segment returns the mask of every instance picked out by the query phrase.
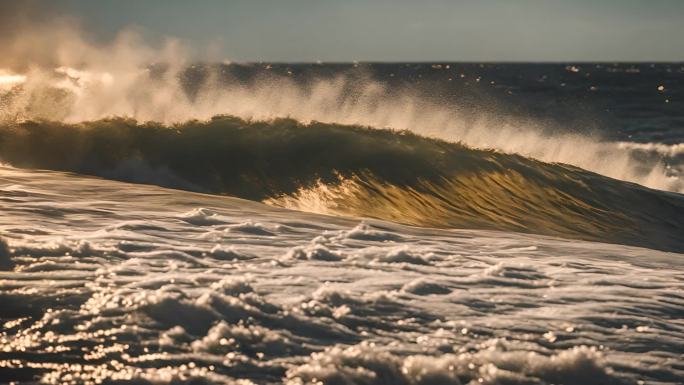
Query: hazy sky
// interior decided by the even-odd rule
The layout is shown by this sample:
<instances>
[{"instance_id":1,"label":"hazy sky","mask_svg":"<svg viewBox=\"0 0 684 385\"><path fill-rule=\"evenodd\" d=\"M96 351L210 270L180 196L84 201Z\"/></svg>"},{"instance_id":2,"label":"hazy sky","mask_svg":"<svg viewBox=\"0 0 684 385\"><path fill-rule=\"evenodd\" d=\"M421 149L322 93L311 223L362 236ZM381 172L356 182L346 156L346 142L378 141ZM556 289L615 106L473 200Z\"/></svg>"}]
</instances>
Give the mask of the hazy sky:
<instances>
[{"instance_id":1,"label":"hazy sky","mask_svg":"<svg viewBox=\"0 0 684 385\"><path fill-rule=\"evenodd\" d=\"M444 60L465 61L684 61L684 0L474 0L470 1L424 0L222 0L43 0L59 11L81 17L95 36L107 38L125 26L136 25L154 40L167 35L179 37L202 49L210 46L227 58L240 61L342 61L361 60L394 61Z\"/></svg>"}]
</instances>

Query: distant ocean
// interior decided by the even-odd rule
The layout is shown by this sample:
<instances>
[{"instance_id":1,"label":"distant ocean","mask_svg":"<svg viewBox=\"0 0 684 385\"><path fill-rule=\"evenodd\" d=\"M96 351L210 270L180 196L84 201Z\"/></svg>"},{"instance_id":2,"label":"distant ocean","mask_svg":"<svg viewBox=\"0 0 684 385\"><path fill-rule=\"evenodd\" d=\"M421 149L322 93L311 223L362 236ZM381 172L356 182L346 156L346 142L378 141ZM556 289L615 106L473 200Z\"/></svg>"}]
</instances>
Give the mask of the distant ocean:
<instances>
[{"instance_id":1,"label":"distant ocean","mask_svg":"<svg viewBox=\"0 0 684 385\"><path fill-rule=\"evenodd\" d=\"M30 383L429 384L674 384L684 383L684 264L684 63L556 63L552 64L406 63L283 64L273 63L156 64L144 67L123 63L110 68L61 68L0 76L0 370L0 382Z\"/></svg>"}]
</instances>

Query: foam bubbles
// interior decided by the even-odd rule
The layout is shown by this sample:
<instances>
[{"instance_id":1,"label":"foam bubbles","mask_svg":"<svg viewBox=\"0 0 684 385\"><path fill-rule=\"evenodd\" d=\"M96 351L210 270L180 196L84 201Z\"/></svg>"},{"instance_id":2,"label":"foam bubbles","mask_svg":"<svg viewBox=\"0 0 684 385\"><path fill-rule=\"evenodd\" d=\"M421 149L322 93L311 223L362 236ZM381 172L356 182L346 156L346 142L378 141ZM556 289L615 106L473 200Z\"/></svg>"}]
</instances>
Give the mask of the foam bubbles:
<instances>
[{"instance_id":1,"label":"foam bubbles","mask_svg":"<svg viewBox=\"0 0 684 385\"><path fill-rule=\"evenodd\" d=\"M561 383L571 385L599 385L628 383L612 374L612 370L604 364L600 353L593 349L585 347L577 347L549 356L521 351L504 351L496 348L458 355L448 354L440 356L412 355L404 357L391 354L371 344L362 344L346 348L337 346L320 353L313 354L309 362L288 371L288 384L302 384L320 381L325 384L332 383L369 384L376 385L402 384L431 385L435 384L456 385L476 383L491 384L548 384Z\"/></svg>"},{"instance_id":2,"label":"foam bubbles","mask_svg":"<svg viewBox=\"0 0 684 385\"><path fill-rule=\"evenodd\" d=\"M196 194L55 173L2 168L2 184L23 187L0 188L0 198L14 198L12 208L0 214L2 257L12 259L12 271L0 271L0 344L3 381L138 383L270 384L526 384L589 384L680 383L684 373L678 364L684 342L684 327L678 319L684 306L676 295L683 286L680 255L617 245L562 240L514 233L416 228L378 221L368 222L279 210L231 198ZM218 216L219 224L199 225L178 218L200 206L206 209L197 218ZM224 230L244 223L263 224L269 235ZM46 215L34 209L37 201L66 215ZM75 211L86 204L91 210Z\"/></svg>"}]
</instances>

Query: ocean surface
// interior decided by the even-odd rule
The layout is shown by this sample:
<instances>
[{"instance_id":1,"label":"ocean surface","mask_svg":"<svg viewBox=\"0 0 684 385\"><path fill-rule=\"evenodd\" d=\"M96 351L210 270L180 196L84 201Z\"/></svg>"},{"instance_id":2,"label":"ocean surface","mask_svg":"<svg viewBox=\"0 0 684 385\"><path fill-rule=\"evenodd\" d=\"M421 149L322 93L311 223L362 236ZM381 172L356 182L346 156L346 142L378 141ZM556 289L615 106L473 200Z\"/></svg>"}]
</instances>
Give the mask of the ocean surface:
<instances>
[{"instance_id":1,"label":"ocean surface","mask_svg":"<svg viewBox=\"0 0 684 385\"><path fill-rule=\"evenodd\" d=\"M416 63L282 64L254 63L121 65L101 64L82 68L35 69L19 74L0 71L0 384L260 384L393 385L558 384L684 384L684 63L580 63L534 64Z\"/></svg>"}]
</instances>

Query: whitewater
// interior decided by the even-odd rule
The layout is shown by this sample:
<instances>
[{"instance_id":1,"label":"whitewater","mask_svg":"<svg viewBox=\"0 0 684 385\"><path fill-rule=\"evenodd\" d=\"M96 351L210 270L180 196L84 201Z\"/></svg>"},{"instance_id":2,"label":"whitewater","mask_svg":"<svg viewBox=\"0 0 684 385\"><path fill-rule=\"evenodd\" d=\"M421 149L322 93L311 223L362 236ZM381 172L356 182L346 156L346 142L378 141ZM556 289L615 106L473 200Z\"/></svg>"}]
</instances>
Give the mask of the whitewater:
<instances>
[{"instance_id":1,"label":"whitewater","mask_svg":"<svg viewBox=\"0 0 684 385\"><path fill-rule=\"evenodd\" d=\"M684 382L684 133L684 68L676 64L596 64L354 63L342 64L188 63L173 44L161 51L150 50L125 34L107 47L89 46L71 35L55 60L0 71L0 384L326 384L330 385L539 384L680 384Z\"/></svg>"},{"instance_id":2,"label":"whitewater","mask_svg":"<svg viewBox=\"0 0 684 385\"><path fill-rule=\"evenodd\" d=\"M359 220L284 210L249 201L45 171L4 168L0 169L0 198L3 204L0 294L3 323L0 376L4 381L58 383L231 383L420 384L676 384L683 378L684 323L682 319L684 278L681 255L633 247L483 230L441 230L406 226L375 220Z\"/></svg>"}]
</instances>

